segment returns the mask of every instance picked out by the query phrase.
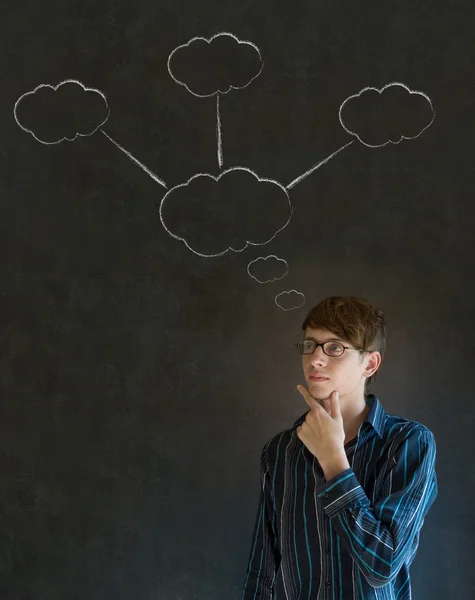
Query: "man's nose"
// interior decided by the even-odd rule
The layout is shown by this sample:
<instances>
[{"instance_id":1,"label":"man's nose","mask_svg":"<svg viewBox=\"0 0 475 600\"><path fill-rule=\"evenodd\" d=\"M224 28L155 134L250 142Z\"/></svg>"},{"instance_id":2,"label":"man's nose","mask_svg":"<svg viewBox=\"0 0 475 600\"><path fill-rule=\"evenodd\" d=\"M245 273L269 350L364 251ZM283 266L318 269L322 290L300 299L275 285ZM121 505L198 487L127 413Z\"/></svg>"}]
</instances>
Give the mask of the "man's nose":
<instances>
[{"instance_id":1,"label":"man's nose","mask_svg":"<svg viewBox=\"0 0 475 600\"><path fill-rule=\"evenodd\" d=\"M325 362L327 357L325 353L323 352L323 348L319 345L311 356L310 362L313 364L316 363L321 364Z\"/></svg>"}]
</instances>

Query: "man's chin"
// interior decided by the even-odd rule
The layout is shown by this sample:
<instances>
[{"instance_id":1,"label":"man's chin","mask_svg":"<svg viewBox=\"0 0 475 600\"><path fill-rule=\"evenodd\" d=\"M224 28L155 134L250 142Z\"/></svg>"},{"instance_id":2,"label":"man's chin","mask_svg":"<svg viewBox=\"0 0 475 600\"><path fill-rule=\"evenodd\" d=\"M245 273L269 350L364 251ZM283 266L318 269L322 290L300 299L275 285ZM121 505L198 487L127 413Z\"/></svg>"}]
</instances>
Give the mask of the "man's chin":
<instances>
[{"instance_id":1,"label":"man's chin","mask_svg":"<svg viewBox=\"0 0 475 600\"><path fill-rule=\"evenodd\" d=\"M316 400L323 401L327 396L328 398L328 393L325 393L322 389L322 388L321 384L317 384L314 382L309 381L308 384L308 388L309 392L313 398L314 397Z\"/></svg>"}]
</instances>

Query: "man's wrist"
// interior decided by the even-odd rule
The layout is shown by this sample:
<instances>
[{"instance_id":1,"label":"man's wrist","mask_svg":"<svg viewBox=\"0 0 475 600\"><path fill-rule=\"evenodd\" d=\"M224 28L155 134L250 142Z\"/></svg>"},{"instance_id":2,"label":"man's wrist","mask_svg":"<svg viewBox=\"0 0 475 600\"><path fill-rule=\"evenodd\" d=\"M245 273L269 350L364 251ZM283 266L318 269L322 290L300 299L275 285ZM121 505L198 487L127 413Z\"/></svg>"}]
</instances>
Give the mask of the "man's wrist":
<instances>
[{"instance_id":1,"label":"man's wrist","mask_svg":"<svg viewBox=\"0 0 475 600\"><path fill-rule=\"evenodd\" d=\"M349 462L345 452L341 452L334 456L329 460L322 464L321 465L324 474L327 481L331 479L346 469L350 468Z\"/></svg>"}]
</instances>

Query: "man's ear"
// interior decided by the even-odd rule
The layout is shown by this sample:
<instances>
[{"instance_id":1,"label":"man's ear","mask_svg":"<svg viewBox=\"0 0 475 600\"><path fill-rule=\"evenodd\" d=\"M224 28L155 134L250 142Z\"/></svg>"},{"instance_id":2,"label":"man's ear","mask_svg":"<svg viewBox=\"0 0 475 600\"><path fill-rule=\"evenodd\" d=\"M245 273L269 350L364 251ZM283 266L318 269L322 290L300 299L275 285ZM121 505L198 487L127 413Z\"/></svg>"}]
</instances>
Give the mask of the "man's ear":
<instances>
[{"instance_id":1,"label":"man's ear","mask_svg":"<svg viewBox=\"0 0 475 600\"><path fill-rule=\"evenodd\" d=\"M364 373L365 376L368 377L372 376L378 369L381 363L381 354L377 351L373 351L369 355Z\"/></svg>"}]
</instances>

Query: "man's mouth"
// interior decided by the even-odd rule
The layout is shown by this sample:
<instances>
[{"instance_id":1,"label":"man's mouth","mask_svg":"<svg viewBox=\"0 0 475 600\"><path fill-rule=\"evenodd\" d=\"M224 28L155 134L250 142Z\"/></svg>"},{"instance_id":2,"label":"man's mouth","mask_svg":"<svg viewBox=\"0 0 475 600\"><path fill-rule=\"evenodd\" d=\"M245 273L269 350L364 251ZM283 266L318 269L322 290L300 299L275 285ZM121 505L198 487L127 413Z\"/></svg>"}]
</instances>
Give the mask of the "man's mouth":
<instances>
[{"instance_id":1,"label":"man's mouth","mask_svg":"<svg viewBox=\"0 0 475 600\"><path fill-rule=\"evenodd\" d=\"M323 376L319 375L315 375L309 374L309 379L314 382L322 382L328 380L328 377Z\"/></svg>"}]
</instances>

